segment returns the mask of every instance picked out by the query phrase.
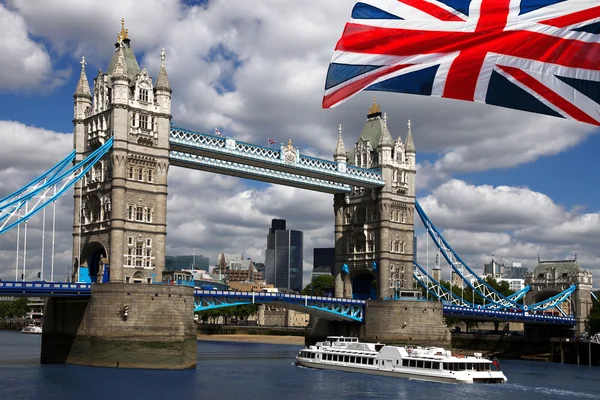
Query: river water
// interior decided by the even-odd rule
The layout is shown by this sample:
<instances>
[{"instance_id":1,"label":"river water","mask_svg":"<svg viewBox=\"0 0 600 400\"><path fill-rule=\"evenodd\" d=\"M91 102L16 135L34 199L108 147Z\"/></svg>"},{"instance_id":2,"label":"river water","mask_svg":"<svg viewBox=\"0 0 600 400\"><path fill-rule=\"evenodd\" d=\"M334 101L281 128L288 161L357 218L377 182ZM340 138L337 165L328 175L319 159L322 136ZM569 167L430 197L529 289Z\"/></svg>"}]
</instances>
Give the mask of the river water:
<instances>
[{"instance_id":1,"label":"river water","mask_svg":"<svg viewBox=\"0 0 600 400\"><path fill-rule=\"evenodd\" d=\"M134 370L85 367L66 365L39 365L41 335L27 335L16 332L0 331L0 400L26 399L53 400L185 399L227 400L258 399L262 400L307 399L331 400L408 399L412 400L431 399L524 400L551 399L600 399L600 368L593 367L509 360L500 360L509 382L503 385L456 385L411 381L403 379L300 368L293 365L294 357L300 346L221 342L197 342L198 364L196 370L178 371Z\"/></svg>"}]
</instances>

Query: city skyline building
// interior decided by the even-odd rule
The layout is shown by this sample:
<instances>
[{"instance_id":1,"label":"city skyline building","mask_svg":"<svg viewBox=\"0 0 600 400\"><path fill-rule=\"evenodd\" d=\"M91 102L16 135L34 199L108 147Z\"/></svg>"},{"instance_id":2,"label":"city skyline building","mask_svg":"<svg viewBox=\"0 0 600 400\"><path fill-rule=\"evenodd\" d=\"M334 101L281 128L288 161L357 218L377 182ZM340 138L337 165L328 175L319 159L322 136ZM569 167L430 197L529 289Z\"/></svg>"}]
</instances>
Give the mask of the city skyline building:
<instances>
[{"instance_id":1,"label":"city skyline building","mask_svg":"<svg viewBox=\"0 0 600 400\"><path fill-rule=\"evenodd\" d=\"M326 268L329 268L329 273L333 275L333 271L335 259L335 250L334 246L329 248L313 248L313 271L317 270L322 273L326 271Z\"/></svg>"},{"instance_id":2,"label":"city skyline building","mask_svg":"<svg viewBox=\"0 0 600 400\"><path fill-rule=\"evenodd\" d=\"M272 284L277 288L283 288L300 292L303 288L303 232L299 231L286 229L286 220L282 219L273 219L267 238L267 247L265 253L265 279L268 284Z\"/></svg>"}]
</instances>

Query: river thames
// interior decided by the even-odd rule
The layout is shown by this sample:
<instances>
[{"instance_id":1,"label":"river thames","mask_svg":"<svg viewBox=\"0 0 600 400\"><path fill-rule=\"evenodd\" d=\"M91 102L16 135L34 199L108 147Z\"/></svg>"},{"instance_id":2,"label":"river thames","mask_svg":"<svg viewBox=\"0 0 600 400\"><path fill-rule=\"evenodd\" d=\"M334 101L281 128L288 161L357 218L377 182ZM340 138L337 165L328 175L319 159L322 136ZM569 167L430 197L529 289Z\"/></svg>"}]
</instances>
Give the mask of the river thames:
<instances>
[{"instance_id":1,"label":"river thames","mask_svg":"<svg viewBox=\"0 0 600 400\"><path fill-rule=\"evenodd\" d=\"M146 399L211 399L227 400L258 399L263 400L296 399L347 399L351 400L392 399L492 399L496 400L579 399L600 399L600 368L593 367L507 360L500 361L509 383L501 385L457 385L411 381L403 379L299 368L292 363L300 346L198 341L198 362L196 370L169 371L113 369L62 365L39 365L41 335L27 335L16 332L0 331L0 400L27 399L45 400Z\"/></svg>"}]
</instances>

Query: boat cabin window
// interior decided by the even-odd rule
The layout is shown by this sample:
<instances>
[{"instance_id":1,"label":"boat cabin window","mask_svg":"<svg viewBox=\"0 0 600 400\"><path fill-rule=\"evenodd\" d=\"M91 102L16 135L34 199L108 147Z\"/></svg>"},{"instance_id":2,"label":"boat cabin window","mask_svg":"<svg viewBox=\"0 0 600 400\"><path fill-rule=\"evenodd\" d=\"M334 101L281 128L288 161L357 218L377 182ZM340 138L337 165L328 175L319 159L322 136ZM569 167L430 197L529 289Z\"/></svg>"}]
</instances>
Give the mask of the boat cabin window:
<instances>
[{"instance_id":1,"label":"boat cabin window","mask_svg":"<svg viewBox=\"0 0 600 400\"><path fill-rule=\"evenodd\" d=\"M491 369L491 368L489 363L443 363L443 370L457 371L466 370L487 371Z\"/></svg>"},{"instance_id":2,"label":"boat cabin window","mask_svg":"<svg viewBox=\"0 0 600 400\"><path fill-rule=\"evenodd\" d=\"M421 368L430 369L440 369L440 364L442 363L437 362L427 361L408 359L403 359L402 362L402 366L405 367Z\"/></svg>"}]
</instances>

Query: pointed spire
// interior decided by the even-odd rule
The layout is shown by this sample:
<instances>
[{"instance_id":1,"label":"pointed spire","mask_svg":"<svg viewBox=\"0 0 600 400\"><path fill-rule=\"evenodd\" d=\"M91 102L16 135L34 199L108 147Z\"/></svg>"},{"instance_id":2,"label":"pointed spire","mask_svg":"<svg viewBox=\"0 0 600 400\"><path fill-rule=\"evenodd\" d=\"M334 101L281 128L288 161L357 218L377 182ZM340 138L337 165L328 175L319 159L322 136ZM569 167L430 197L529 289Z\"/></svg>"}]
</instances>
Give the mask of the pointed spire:
<instances>
[{"instance_id":1,"label":"pointed spire","mask_svg":"<svg viewBox=\"0 0 600 400\"><path fill-rule=\"evenodd\" d=\"M155 86L156 90L161 89L166 91L171 92L170 82L169 81L165 65L165 52L163 47L161 54L161 63L160 67Z\"/></svg>"},{"instance_id":2,"label":"pointed spire","mask_svg":"<svg viewBox=\"0 0 600 400\"><path fill-rule=\"evenodd\" d=\"M406 142L406 152L408 153L410 152L415 153L416 151L411 131L411 127L412 127L410 120L408 120L408 125L407 123L408 128L408 132Z\"/></svg>"},{"instance_id":3,"label":"pointed spire","mask_svg":"<svg viewBox=\"0 0 600 400\"><path fill-rule=\"evenodd\" d=\"M338 138L335 153L336 156L341 155L345 156L346 154L343 141L342 133L343 131L342 126L340 123L338 130Z\"/></svg>"},{"instance_id":4,"label":"pointed spire","mask_svg":"<svg viewBox=\"0 0 600 400\"><path fill-rule=\"evenodd\" d=\"M127 66L123 52L123 46L120 46L118 50L117 62L116 62L113 70L112 73L113 78L122 78L129 79L128 74Z\"/></svg>"},{"instance_id":5,"label":"pointed spire","mask_svg":"<svg viewBox=\"0 0 600 400\"><path fill-rule=\"evenodd\" d=\"M382 120L383 122L381 125L381 135L380 140L378 146L386 145L391 147L393 145L394 141L390 133L384 120Z\"/></svg>"},{"instance_id":6,"label":"pointed spire","mask_svg":"<svg viewBox=\"0 0 600 400\"><path fill-rule=\"evenodd\" d=\"M90 89L89 85L85 71L85 65L87 64L85 61L85 57L82 57L81 64L82 67L80 77L76 89L75 95L87 97L91 99L92 98Z\"/></svg>"}]
</instances>

